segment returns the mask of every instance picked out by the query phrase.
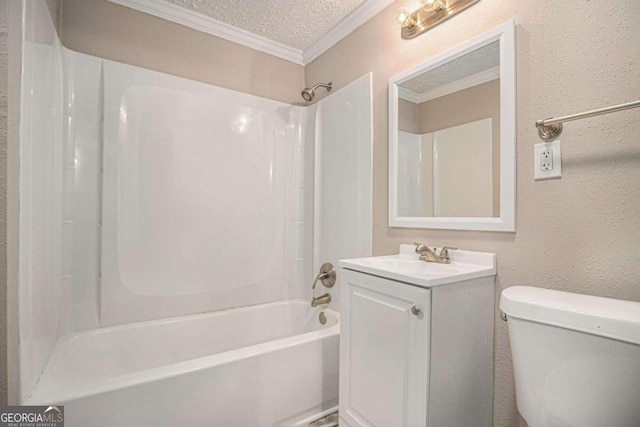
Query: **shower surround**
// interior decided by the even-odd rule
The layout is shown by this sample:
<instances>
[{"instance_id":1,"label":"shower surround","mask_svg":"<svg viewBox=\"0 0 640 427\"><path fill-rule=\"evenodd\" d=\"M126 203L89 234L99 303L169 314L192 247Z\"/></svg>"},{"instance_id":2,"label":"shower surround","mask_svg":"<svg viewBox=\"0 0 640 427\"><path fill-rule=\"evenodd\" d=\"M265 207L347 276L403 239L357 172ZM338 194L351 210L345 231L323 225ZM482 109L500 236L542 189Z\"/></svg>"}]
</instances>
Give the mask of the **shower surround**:
<instances>
[{"instance_id":1,"label":"shower surround","mask_svg":"<svg viewBox=\"0 0 640 427\"><path fill-rule=\"evenodd\" d=\"M70 425L87 423L92 412L103 414L92 425L112 425L108 412L129 405L137 425L155 425L165 411L191 411L196 424L213 419L227 426L250 420L249 404L267 425L299 425L331 411L337 406L339 314L326 309L329 320L323 327L318 321L320 310L309 307L313 274L322 262L371 254L371 75L365 76L311 107L295 106L62 49L53 30L50 43L25 38L21 159L21 240L20 312L21 366L21 403L30 404L65 403ZM288 404L269 399L274 383L290 385L280 391ZM135 418L137 405L152 416ZM35 2L27 2L28 9L42 7ZM235 399L245 404L227 405ZM174 398L178 407L167 406Z\"/></svg>"}]
</instances>

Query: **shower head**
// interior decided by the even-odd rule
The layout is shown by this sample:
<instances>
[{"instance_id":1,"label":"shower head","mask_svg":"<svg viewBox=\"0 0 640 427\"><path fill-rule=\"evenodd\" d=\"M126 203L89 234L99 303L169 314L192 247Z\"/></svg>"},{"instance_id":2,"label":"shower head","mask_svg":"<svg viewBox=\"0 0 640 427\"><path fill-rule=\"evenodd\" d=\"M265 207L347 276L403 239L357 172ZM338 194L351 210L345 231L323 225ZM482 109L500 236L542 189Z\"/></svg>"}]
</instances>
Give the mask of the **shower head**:
<instances>
[{"instance_id":1,"label":"shower head","mask_svg":"<svg viewBox=\"0 0 640 427\"><path fill-rule=\"evenodd\" d=\"M313 100L315 93L314 89L310 88L306 88L302 90L301 94L304 100L309 102Z\"/></svg>"},{"instance_id":2,"label":"shower head","mask_svg":"<svg viewBox=\"0 0 640 427\"><path fill-rule=\"evenodd\" d=\"M301 93L302 96L304 100L309 102L312 101L315 95L315 90L319 87L325 87L329 93L332 89L332 83L330 82L326 84L322 83L320 83L315 85L311 88L304 88Z\"/></svg>"}]
</instances>

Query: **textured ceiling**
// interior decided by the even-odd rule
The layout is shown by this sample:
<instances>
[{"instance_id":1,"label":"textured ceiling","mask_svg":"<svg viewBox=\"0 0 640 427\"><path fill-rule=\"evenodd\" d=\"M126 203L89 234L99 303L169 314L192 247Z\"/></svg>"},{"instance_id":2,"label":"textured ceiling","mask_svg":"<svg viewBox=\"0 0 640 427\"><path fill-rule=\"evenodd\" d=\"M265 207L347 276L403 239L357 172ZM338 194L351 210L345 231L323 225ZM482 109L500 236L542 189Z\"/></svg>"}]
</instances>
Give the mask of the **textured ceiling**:
<instances>
[{"instance_id":1,"label":"textured ceiling","mask_svg":"<svg viewBox=\"0 0 640 427\"><path fill-rule=\"evenodd\" d=\"M274 41L302 50L306 49L342 20L345 16L363 4L366 0L161 0L175 4Z\"/></svg>"},{"instance_id":2,"label":"textured ceiling","mask_svg":"<svg viewBox=\"0 0 640 427\"><path fill-rule=\"evenodd\" d=\"M421 94L442 86L484 71L497 67L500 63L499 42L497 41L426 72L400 85L401 87L417 94Z\"/></svg>"}]
</instances>

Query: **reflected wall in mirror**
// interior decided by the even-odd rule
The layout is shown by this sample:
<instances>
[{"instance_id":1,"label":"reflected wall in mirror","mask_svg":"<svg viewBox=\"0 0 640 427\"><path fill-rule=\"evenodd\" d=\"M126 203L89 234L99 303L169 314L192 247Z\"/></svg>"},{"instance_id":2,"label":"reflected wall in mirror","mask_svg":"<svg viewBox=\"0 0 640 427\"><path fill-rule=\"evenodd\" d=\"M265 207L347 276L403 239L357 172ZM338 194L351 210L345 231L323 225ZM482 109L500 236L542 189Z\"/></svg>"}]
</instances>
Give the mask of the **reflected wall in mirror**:
<instances>
[{"instance_id":1,"label":"reflected wall in mirror","mask_svg":"<svg viewBox=\"0 0 640 427\"><path fill-rule=\"evenodd\" d=\"M390 157L389 226L514 231L515 187L515 83L514 22L510 21L438 57L431 59L390 79Z\"/></svg>"}]
</instances>

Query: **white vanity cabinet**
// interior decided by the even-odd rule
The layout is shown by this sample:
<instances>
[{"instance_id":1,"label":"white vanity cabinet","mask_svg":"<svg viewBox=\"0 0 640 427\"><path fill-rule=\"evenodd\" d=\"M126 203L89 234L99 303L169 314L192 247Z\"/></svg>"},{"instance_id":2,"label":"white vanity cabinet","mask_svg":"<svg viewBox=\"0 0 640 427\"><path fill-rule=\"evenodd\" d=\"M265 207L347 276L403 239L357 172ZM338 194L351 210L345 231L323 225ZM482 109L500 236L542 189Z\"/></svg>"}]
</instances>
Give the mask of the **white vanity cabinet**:
<instances>
[{"instance_id":1,"label":"white vanity cabinet","mask_svg":"<svg viewBox=\"0 0 640 427\"><path fill-rule=\"evenodd\" d=\"M344 310L341 315L340 400L340 416L352 426L412 426L425 425L427 393L429 344L429 324L430 290L392 282L378 277L342 269L342 300ZM417 316L411 313L414 306L421 311Z\"/></svg>"},{"instance_id":2,"label":"white vanity cabinet","mask_svg":"<svg viewBox=\"0 0 640 427\"><path fill-rule=\"evenodd\" d=\"M493 335L495 256L487 258L493 266L471 273L453 260L450 267L424 265L452 277L452 281L423 272L417 280L404 274L357 263L366 260L388 260L393 257L383 257L340 261L339 277L341 293L340 378L339 410L341 426L362 427L411 427L418 426L441 427L492 426ZM431 264L421 261L408 259L399 266L412 271L411 263ZM384 268L398 268L386 261Z\"/></svg>"}]
</instances>

